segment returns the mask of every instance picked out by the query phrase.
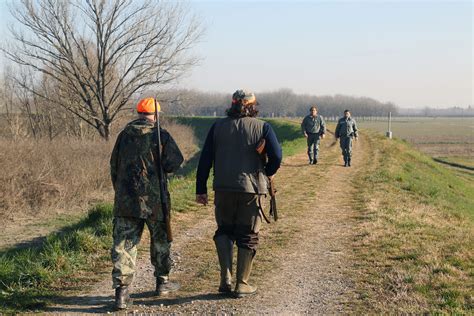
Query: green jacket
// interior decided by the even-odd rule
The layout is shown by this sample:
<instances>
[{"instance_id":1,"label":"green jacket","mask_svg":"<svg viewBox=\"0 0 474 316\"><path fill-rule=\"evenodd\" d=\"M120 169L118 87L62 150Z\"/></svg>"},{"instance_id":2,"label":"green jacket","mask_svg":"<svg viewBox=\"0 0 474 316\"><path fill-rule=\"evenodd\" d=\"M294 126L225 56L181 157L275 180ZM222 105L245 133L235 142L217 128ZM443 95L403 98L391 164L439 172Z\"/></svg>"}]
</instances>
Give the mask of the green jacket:
<instances>
[{"instance_id":1,"label":"green jacket","mask_svg":"<svg viewBox=\"0 0 474 316\"><path fill-rule=\"evenodd\" d=\"M321 134L319 135L325 134L326 130L324 118L320 115L315 116L317 117L312 117L311 115L307 115L303 120L301 124L302 131L303 135L304 133L309 134Z\"/></svg>"},{"instance_id":2,"label":"green jacket","mask_svg":"<svg viewBox=\"0 0 474 316\"><path fill-rule=\"evenodd\" d=\"M145 119L138 119L129 123L118 136L110 159L111 177L115 193L114 206L114 216L142 218L163 219L160 201L159 178L155 162L157 146L156 128L154 123ZM162 167L165 173L169 173L177 171L184 159L176 143L166 130L160 129L162 149Z\"/></svg>"},{"instance_id":3,"label":"green jacket","mask_svg":"<svg viewBox=\"0 0 474 316\"><path fill-rule=\"evenodd\" d=\"M343 137L353 137L351 136L357 137L358 135L358 129L356 123L356 121L351 117L347 118L347 119L344 117L340 118L338 122L335 130L335 134L336 138Z\"/></svg>"}]
</instances>

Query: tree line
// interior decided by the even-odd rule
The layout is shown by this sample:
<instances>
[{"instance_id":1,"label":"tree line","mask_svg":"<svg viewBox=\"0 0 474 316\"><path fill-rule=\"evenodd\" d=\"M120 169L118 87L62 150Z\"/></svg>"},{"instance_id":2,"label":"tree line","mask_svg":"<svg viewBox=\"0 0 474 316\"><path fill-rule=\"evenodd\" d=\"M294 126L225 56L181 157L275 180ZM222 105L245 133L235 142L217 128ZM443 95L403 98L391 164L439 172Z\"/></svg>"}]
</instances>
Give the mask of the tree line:
<instances>
[{"instance_id":1,"label":"tree line","mask_svg":"<svg viewBox=\"0 0 474 316\"><path fill-rule=\"evenodd\" d=\"M322 96L318 96L306 94L298 94L287 88L277 90L268 92L255 92L259 103L259 116L264 117L301 117L307 115L311 106L315 105L319 108L319 113L326 117L340 117L345 109L349 109L356 116L385 116L392 111L392 115L396 115L398 110L397 106L390 102L384 103L368 97L357 97L344 95ZM225 115L225 110L230 107L231 94L205 92L194 90L176 89L162 92L158 94L165 111L173 115L220 116Z\"/></svg>"}]
</instances>

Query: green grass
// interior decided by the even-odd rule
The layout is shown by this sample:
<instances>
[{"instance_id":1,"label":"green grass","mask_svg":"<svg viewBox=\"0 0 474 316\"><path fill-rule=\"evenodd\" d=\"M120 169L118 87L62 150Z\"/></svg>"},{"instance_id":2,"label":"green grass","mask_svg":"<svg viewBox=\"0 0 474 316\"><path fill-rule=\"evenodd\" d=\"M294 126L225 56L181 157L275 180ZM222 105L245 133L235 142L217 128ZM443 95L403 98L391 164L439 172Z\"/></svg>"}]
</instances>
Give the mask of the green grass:
<instances>
[{"instance_id":1,"label":"green grass","mask_svg":"<svg viewBox=\"0 0 474 316\"><path fill-rule=\"evenodd\" d=\"M433 205L456 214L467 216L474 222L474 182L459 177L447 168L434 161L431 157L427 156L420 152L412 149L403 149L404 155L399 154L400 146L407 147L404 143L398 142L398 146L392 146L387 149L386 155L391 157L389 159L394 166L398 166L398 168L392 168L392 172L388 174L388 180L395 184L406 192L415 194L424 204Z\"/></svg>"},{"instance_id":2,"label":"green grass","mask_svg":"<svg viewBox=\"0 0 474 316\"><path fill-rule=\"evenodd\" d=\"M276 119L267 119L266 121L272 126L282 147L284 157L291 156L301 151L306 148L306 139L302 136L300 124L288 121L283 121Z\"/></svg>"},{"instance_id":3,"label":"green grass","mask_svg":"<svg viewBox=\"0 0 474 316\"><path fill-rule=\"evenodd\" d=\"M81 284L81 275L94 273L98 268L106 266L109 262L109 252L112 241L112 204L101 204L92 209L86 218L80 220L75 224L64 227L60 232L51 234L39 245L20 249L14 248L0 252L0 312L14 312L30 310L39 310L49 304L60 292ZM172 208L174 212L191 212L198 206L194 203L195 193L195 170L199 156L199 152L188 165L186 169L171 179L169 188L172 196ZM298 124L269 120L283 146L284 155L288 156L296 153L305 147L305 140L300 136ZM209 129L216 118L175 118L180 123L192 126L201 147Z\"/></svg>"},{"instance_id":4,"label":"green grass","mask_svg":"<svg viewBox=\"0 0 474 316\"><path fill-rule=\"evenodd\" d=\"M108 251L111 244L112 220L112 207L108 205L98 205L90 211L87 217L75 224L64 228L60 232L49 235L41 245L19 249L11 249L0 253L0 307L2 311L7 312L19 310L37 309L43 307L52 297L55 293L54 289L68 278L67 282L73 282L71 275L86 266L89 271L97 263L93 258Z\"/></svg>"},{"instance_id":5,"label":"green grass","mask_svg":"<svg viewBox=\"0 0 474 316\"><path fill-rule=\"evenodd\" d=\"M361 234L355 244L357 260L361 262L363 281L357 283L370 285L360 289L361 297L367 306L374 306L376 313L429 313L468 314L473 312L473 282L474 266L473 262L474 226L474 183L472 178L460 177L452 170L436 162L430 157L414 149L405 142L397 140L388 140L382 136L369 133L374 148L372 164L377 167L373 171L363 175L356 181L363 192L359 198L366 205L378 205L361 209L362 214L359 219L362 223L365 234Z\"/></svg>"},{"instance_id":6,"label":"green grass","mask_svg":"<svg viewBox=\"0 0 474 316\"><path fill-rule=\"evenodd\" d=\"M284 157L292 156L305 148L306 144L306 140L301 133L300 124L294 122L275 119L265 119L273 128L282 147ZM192 127L196 137L200 143L200 147L202 147L206 136L210 128L217 118L213 117L177 117L175 119L178 123L188 125Z\"/></svg>"}]
</instances>

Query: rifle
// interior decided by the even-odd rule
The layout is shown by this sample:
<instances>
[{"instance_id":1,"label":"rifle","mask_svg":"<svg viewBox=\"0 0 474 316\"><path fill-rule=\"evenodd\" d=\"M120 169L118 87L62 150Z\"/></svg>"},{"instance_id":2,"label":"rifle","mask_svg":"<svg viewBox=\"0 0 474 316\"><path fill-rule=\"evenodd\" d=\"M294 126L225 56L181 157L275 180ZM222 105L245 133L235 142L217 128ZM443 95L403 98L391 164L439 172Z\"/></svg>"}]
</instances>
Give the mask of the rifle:
<instances>
[{"instance_id":1,"label":"rifle","mask_svg":"<svg viewBox=\"0 0 474 316\"><path fill-rule=\"evenodd\" d=\"M157 103L156 99L154 99L157 136L157 146L156 165L158 173L159 180L160 194L161 207L163 214L163 216L166 226L167 241L172 243L173 239L170 218L170 213L171 209L170 204L168 200L167 189L167 183L164 172L162 167L161 146L160 127L158 109Z\"/></svg>"},{"instance_id":2,"label":"rifle","mask_svg":"<svg viewBox=\"0 0 474 316\"><path fill-rule=\"evenodd\" d=\"M278 216L276 200L276 193L277 191L275 187L274 181L269 179L268 184L268 188L269 194L271 198L270 203L270 209L269 214L273 217L274 221L278 221ZM266 141L262 138L257 144L256 149L257 153L261 156L262 161L265 163L267 162L267 156L265 151L265 147ZM267 223L270 223L270 221L262 210L262 214L264 218Z\"/></svg>"}]
</instances>

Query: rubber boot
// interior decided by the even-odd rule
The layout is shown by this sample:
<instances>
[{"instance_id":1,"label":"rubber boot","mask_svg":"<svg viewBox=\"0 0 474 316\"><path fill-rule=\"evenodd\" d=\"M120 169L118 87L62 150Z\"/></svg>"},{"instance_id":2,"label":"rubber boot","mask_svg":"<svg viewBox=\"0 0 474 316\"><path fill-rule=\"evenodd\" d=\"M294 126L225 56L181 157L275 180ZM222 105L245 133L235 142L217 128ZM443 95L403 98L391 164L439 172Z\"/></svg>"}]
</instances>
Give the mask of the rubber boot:
<instances>
[{"instance_id":1,"label":"rubber boot","mask_svg":"<svg viewBox=\"0 0 474 316\"><path fill-rule=\"evenodd\" d=\"M236 285L234 293L235 297L239 298L255 294L257 290L257 288L253 286L249 285L248 281L251 273L252 265L254 257L256 252L254 250L243 248L238 248L237 263L237 274Z\"/></svg>"},{"instance_id":2,"label":"rubber boot","mask_svg":"<svg viewBox=\"0 0 474 316\"><path fill-rule=\"evenodd\" d=\"M348 157L347 162L348 167L351 167L351 157Z\"/></svg>"},{"instance_id":3,"label":"rubber boot","mask_svg":"<svg viewBox=\"0 0 474 316\"><path fill-rule=\"evenodd\" d=\"M225 235L221 235L214 238L220 266L220 284L218 290L221 293L232 293L232 286L231 282L232 276L232 268L233 246L233 241Z\"/></svg>"},{"instance_id":4,"label":"rubber boot","mask_svg":"<svg viewBox=\"0 0 474 316\"><path fill-rule=\"evenodd\" d=\"M156 279L156 295L159 296L165 295L175 291L179 290L180 286L180 284L176 282L173 282L169 281L169 277L167 276L161 276Z\"/></svg>"},{"instance_id":5,"label":"rubber boot","mask_svg":"<svg viewBox=\"0 0 474 316\"><path fill-rule=\"evenodd\" d=\"M121 286L115 289L115 302L114 306L116 310L122 310L126 309L132 305L132 303L130 299L128 287L126 286Z\"/></svg>"},{"instance_id":6,"label":"rubber boot","mask_svg":"<svg viewBox=\"0 0 474 316\"><path fill-rule=\"evenodd\" d=\"M344 167L347 167L348 165L348 159L344 154Z\"/></svg>"}]
</instances>

